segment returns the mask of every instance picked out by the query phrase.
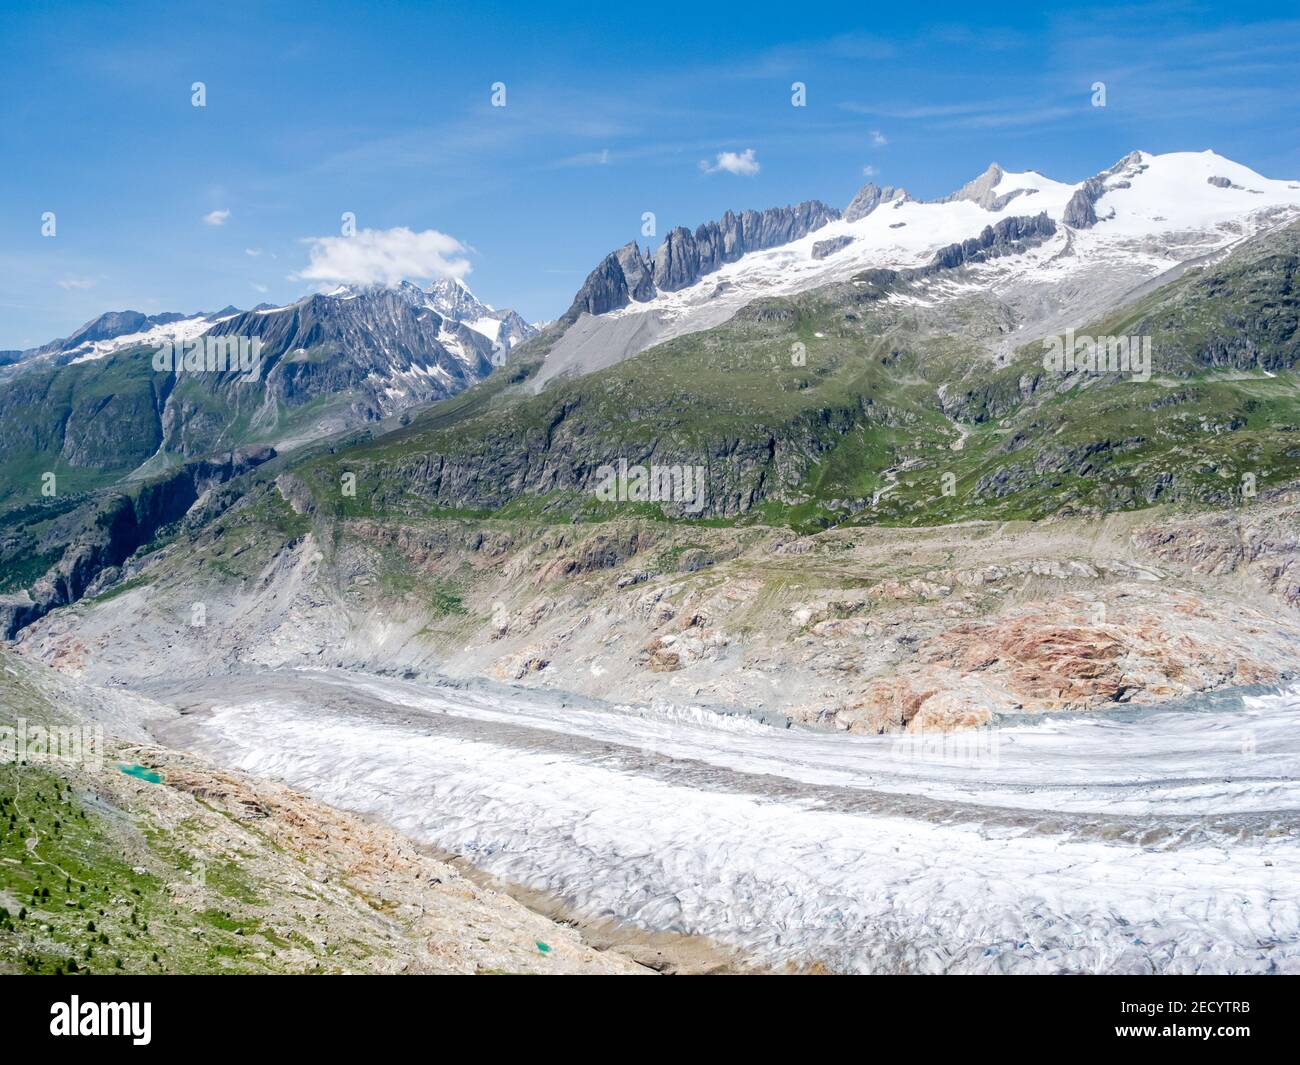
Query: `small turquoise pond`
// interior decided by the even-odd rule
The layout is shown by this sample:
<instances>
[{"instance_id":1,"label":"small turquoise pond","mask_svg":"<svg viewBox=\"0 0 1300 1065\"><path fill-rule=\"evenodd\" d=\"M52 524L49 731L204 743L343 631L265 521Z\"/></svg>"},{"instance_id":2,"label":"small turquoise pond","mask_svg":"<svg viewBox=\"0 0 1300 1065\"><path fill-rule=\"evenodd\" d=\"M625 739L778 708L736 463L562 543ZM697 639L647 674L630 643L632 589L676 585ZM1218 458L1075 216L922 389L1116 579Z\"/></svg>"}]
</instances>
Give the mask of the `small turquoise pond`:
<instances>
[{"instance_id":1,"label":"small turquoise pond","mask_svg":"<svg viewBox=\"0 0 1300 1065\"><path fill-rule=\"evenodd\" d=\"M128 766L126 765L119 765L120 771L125 774L151 783L158 784L162 782L162 778L160 774L153 770L138 764Z\"/></svg>"}]
</instances>

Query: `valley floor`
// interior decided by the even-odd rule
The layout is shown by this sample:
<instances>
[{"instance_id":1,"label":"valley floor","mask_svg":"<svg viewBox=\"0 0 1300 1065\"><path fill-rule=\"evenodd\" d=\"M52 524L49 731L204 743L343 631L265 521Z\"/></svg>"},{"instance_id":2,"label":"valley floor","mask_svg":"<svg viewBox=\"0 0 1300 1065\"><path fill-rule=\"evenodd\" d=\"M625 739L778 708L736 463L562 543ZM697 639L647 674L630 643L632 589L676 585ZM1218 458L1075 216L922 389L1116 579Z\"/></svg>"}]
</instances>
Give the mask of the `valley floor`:
<instances>
[{"instance_id":1,"label":"valley floor","mask_svg":"<svg viewBox=\"0 0 1300 1065\"><path fill-rule=\"evenodd\" d=\"M61 769L59 800L94 814L93 853L137 855L127 864L85 860L126 966L142 960L128 893L141 889L151 932L178 971L778 971L1000 973L1300 972L1300 621L1299 501L1291 491L1230 513L1133 514L914 530L843 529L804 539L778 530L684 527L636 521L559 527L443 519L405 524L360 520L337 531L332 546L304 529L285 542L252 517L152 554L128 580L29 625L5 662L4 695L26 691L12 715L97 713L125 759L162 774L164 787L110 769L98 777ZM53 889L39 924L20 927L5 964L49 972L67 950L98 956L76 904L23 860L29 832L11 820L1 881L10 913L36 887ZM219 899L184 886L192 846L237 878ZM49 823L28 854L66 869Z\"/></svg>"}]
</instances>

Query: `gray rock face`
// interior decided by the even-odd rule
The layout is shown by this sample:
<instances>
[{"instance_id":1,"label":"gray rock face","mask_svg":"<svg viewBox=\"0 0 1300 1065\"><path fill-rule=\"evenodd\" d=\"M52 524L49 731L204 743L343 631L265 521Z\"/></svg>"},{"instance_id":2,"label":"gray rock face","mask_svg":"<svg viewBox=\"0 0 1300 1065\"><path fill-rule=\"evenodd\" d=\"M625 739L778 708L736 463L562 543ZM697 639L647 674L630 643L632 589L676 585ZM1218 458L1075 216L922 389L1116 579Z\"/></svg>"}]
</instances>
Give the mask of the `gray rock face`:
<instances>
[{"instance_id":1,"label":"gray rock face","mask_svg":"<svg viewBox=\"0 0 1300 1065\"><path fill-rule=\"evenodd\" d=\"M997 163L991 163L989 167L978 177L951 194L935 202L944 203L959 201L973 202L986 210L993 211L1000 211L1018 197L1035 195L1038 190L1019 188L999 196L994 190L1006 174Z\"/></svg>"},{"instance_id":2,"label":"gray rock face","mask_svg":"<svg viewBox=\"0 0 1300 1065\"><path fill-rule=\"evenodd\" d=\"M812 258L820 260L838 252L852 243L854 238L848 235L842 235L831 239L815 242L812 248Z\"/></svg>"},{"instance_id":3,"label":"gray rock face","mask_svg":"<svg viewBox=\"0 0 1300 1065\"><path fill-rule=\"evenodd\" d=\"M595 316L626 305L630 299L629 285L618 252L608 254L588 276L563 319L571 323L583 312Z\"/></svg>"},{"instance_id":4,"label":"gray rock face","mask_svg":"<svg viewBox=\"0 0 1300 1065\"><path fill-rule=\"evenodd\" d=\"M657 250L654 257L654 286L661 291L677 291L693 283L700 275L700 259L697 245L689 230L676 226L668 235Z\"/></svg>"},{"instance_id":5,"label":"gray rock face","mask_svg":"<svg viewBox=\"0 0 1300 1065\"><path fill-rule=\"evenodd\" d=\"M845 210L843 216L845 221L853 222L868 216L882 203L908 199L905 189L889 186L881 187L873 183L867 183L856 195Z\"/></svg>"},{"instance_id":6,"label":"gray rock face","mask_svg":"<svg viewBox=\"0 0 1300 1065\"><path fill-rule=\"evenodd\" d=\"M994 225L985 227L979 237L950 245L937 252L925 271L931 273L984 261L1004 255L1018 253L1056 233L1056 225L1044 211L1036 216L1015 216L1003 219Z\"/></svg>"},{"instance_id":7,"label":"gray rock face","mask_svg":"<svg viewBox=\"0 0 1300 1065\"><path fill-rule=\"evenodd\" d=\"M648 251L643 253L635 242L630 242L614 254L622 271L628 294L635 300L646 301L654 297L654 265Z\"/></svg>"},{"instance_id":8,"label":"gray rock face","mask_svg":"<svg viewBox=\"0 0 1300 1065\"><path fill-rule=\"evenodd\" d=\"M1087 180L1072 196L1067 204L1062 217L1064 224L1076 229L1085 229L1098 223L1094 205L1106 189L1100 177L1094 177Z\"/></svg>"},{"instance_id":9,"label":"gray rock face","mask_svg":"<svg viewBox=\"0 0 1300 1065\"><path fill-rule=\"evenodd\" d=\"M62 343L62 350L69 351L91 342L113 339L120 336L145 331L156 325L164 325L183 320L186 316L175 311L146 316L139 312L129 311L107 312L83 326ZM216 312L215 317L227 312ZM228 308L232 313L235 308Z\"/></svg>"},{"instance_id":10,"label":"gray rock face","mask_svg":"<svg viewBox=\"0 0 1300 1065\"><path fill-rule=\"evenodd\" d=\"M721 220L704 223L693 232L681 226L670 231L652 257L642 252L633 242L606 256L588 276L562 321L571 325L583 311L594 316L628 305L631 301L646 302L659 293L677 291L749 253L796 241L841 216L837 210L816 200L763 211L726 212Z\"/></svg>"},{"instance_id":11,"label":"gray rock face","mask_svg":"<svg viewBox=\"0 0 1300 1065\"><path fill-rule=\"evenodd\" d=\"M1005 255L1018 254L1042 242L1056 232L1056 223L1044 212L1036 216L1014 216L1000 220L996 225L986 226L979 236L941 248L926 266L907 270L869 269L854 275L853 280L865 297L875 299L885 297L899 285L915 281L923 281L942 272L982 262Z\"/></svg>"},{"instance_id":12,"label":"gray rock face","mask_svg":"<svg viewBox=\"0 0 1300 1065\"><path fill-rule=\"evenodd\" d=\"M270 447L245 448L184 465L155 480L145 483L133 494L117 494L89 501L81 515L83 526L67 546L58 562L26 592L0 597L0 639L12 639L18 630L56 608L78 600L97 582L104 571L122 565L136 549L147 543L162 526L180 520L206 492L277 456Z\"/></svg>"},{"instance_id":13,"label":"gray rock face","mask_svg":"<svg viewBox=\"0 0 1300 1065\"><path fill-rule=\"evenodd\" d=\"M64 347L74 347L83 342L110 339L120 335L142 331L148 328L151 323L149 318L140 312L127 310L108 312L87 323L69 337L64 343Z\"/></svg>"},{"instance_id":14,"label":"gray rock face","mask_svg":"<svg viewBox=\"0 0 1300 1065\"><path fill-rule=\"evenodd\" d=\"M745 211L738 215L728 211L721 220L704 223L693 234L681 227L674 229L655 253L655 286L661 291L676 291L750 252L778 246L797 240L838 217L839 212L818 201L807 201L794 206L769 209L763 212Z\"/></svg>"},{"instance_id":15,"label":"gray rock face","mask_svg":"<svg viewBox=\"0 0 1300 1065\"><path fill-rule=\"evenodd\" d=\"M446 398L491 373L494 345L487 337L433 310L419 286L406 284L395 288L373 288L342 296L317 295L273 313L248 312L216 324L209 333L213 336L252 337L261 339L266 388L287 406L294 407L322 395L360 388L382 403L383 390L374 388L372 382L389 382L400 373L415 402ZM438 369L439 373L412 373L415 367ZM303 358L301 352L313 352L313 358Z\"/></svg>"},{"instance_id":16,"label":"gray rock face","mask_svg":"<svg viewBox=\"0 0 1300 1065\"><path fill-rule=\"evenodd\" d=\"M494 364L503 362L505 354L516 344L535 335L540 331L511 309L497 310L482 302L462 282L449 278L437 280L421 293L417 286L405 282L399 287L410 294L416 304L430 306L444 318L456 322L468 324L494 320L498 323L493 360Z\"/></svg>"},{"instance_id":17,"label":"gray rock face","mask_svg":"<svg viewBox=\"0 0 1300 1065\"><path fill-rule=\"evenodd\" d=\"M474 320L487 314L490 309L484 304L463 284L451 278L444 278L433 282L425 292L428 298L427 302L442 316L457 321ZM418 302L419 298L415 291L419 287L404 281L402 287Z\"/></svg>"},{"instance_id":18,"label":"gray rock face","mask_svg":"<svg viewBox=\"0 0 1300 1065\"><path fill-rule=\"evenodd\" d=\"M792 207L774 208L762 212L744 211L734 225L735 239L727 242L731 248L730 261L750 252L777 246L799 239L829 222L839 219L840 211L816 200L801 203ZM724 216L724 233L728 218Z\"/></svg>"},{"instance_id":19,"label":"gray rock face","mask_svg":"<svg viewBox=\"0 0 1300 1065\"><path fill-rule=\"evenodd\" d=\"M983 173L938 202L972 201L987 209L993 209L991 205L996 198L992 191L1004 176L1004 170L994 161Z\"/></svg>"},{"instance_id":20,"label":"gray rock face","mask_svg":"<svg viewBox=\"0 0 1300 1065\"><path fill-rule=\"evenodd\" d=\"M1062 221L1071 228L1085 229L1097 224L1098 220L1094 206L1106 191L1131 187L1131 182L1125 179L1136 176L1147 169L1147 164L1143 163L1140 152L1132 152L1109 168L1090 178L1073 194L1064 211ZM1120 176L1120 181L1108 180Z\"/></svg>"}]
</instances>

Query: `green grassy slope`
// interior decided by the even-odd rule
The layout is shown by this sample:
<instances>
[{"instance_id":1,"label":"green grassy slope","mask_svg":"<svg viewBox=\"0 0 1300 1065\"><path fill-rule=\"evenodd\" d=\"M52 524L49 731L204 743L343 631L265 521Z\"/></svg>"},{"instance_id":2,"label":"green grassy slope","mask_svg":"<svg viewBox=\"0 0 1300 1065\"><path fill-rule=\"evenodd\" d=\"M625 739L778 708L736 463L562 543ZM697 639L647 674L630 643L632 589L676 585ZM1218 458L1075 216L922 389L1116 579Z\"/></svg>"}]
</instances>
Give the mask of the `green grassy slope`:
<instances>
[{"instance_id":1,"label":"green grassy slope","mask_svg":"<svg viewBox=\"0 0 1300 1065\"><path fill-rule=\"evenodd\" d=\"M649 503L601 504L591 495L598 466L620 460L707 466L711 500L700 520L782 523L809 530L842 522L927 524L974 518L1040 518L1059 511L1131 509L1162 501L1221 505L1300 476L1300 341L1296 327L1300 305L1295 286L1300 230L1293 227L1208 270L1197 270L1078 333L1152 335L1156 374L1144 383L1121 374L1059 376L1043 370L1041 344L1026 345L999 367L986 354L1005 325L1003 308L980 296L932 310L891 303L876 289L837 285L793 298L758 301L722 326L665 343L621 364L531 395L513 394L494 379L416 419L405 430L300 466L320 504L340 514L431 513L596 520L617 513L665 514L665 508ZM349 472L356 477L356 497L344 497L340 487ZM801 365L791 357L797 343L807 354Z\"/></svg>"}]
</instances>

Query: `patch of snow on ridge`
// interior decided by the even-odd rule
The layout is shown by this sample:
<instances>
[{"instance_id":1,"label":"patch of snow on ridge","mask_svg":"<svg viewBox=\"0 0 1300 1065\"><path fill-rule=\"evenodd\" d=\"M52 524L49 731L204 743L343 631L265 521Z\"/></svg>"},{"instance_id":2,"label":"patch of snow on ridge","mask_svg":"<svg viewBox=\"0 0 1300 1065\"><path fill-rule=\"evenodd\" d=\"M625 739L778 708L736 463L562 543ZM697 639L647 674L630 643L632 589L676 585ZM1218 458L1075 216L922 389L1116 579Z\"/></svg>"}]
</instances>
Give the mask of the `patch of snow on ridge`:
<instances>
[{"instance_id":1,"label":"patch of snow on ridge","mask_svg":"<svg viewBox=\"0 0 1300 1065\"><path fill-rule=\"evenodd\" d=\"M479 318L472 321L465 321L464 324L469 328L481 334L491 341L496 345L500 334L502 322L498 319L490 318Z\"/></svg>"},{"instance_id":2,"label":"patch of snow on ridge","mask_svg":"<svg viewBox=\"0 0 1300 1065\"><path fill-rule=\"evenodd\" d=\"M1003 172L1002 178L993 189L994 194L999 197L1007 196L1011 193L1020 190L1020 195L1016 196L1013 202L1021 208L1017 213L1033 213L1028 208L1049 209L1037 206L1041 203L1050 202L1054 204L1062 198L1067 201L1077 186L1057 181L1047 177L1036 171L1030 170L1022 173L1013 173ZM1045 199L1040 201L1039 195L1045 195Z\"/></svg>"},{"instance_id":3,"label":"patch of snow on ridge","mask_svg":"<svg viewBox=\"0 0 1300 1065\"><path fill-rule=\"evenodd\" d=\"M100 359L117 351L138 345L146 345L155 348L169 342L191 340L206 333L217 322L227 320L234 315L219 319L213 319L203 315L195 316L156 326L141 332L116 336L110 339L90 342L73 349L74 356L69 364L79 364Z\"/></svg>"}]
</instances>

